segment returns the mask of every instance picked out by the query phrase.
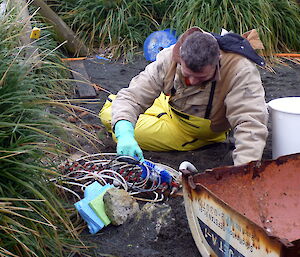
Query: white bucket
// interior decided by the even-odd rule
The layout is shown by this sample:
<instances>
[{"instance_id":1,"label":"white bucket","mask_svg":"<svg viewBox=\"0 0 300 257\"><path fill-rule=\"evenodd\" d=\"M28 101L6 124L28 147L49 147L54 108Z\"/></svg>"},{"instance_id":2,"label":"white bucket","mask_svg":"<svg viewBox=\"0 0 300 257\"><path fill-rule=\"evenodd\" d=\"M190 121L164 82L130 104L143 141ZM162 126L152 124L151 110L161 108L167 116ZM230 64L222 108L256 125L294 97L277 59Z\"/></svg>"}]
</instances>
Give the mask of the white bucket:
<instances>
[{"instance_id":1,"label":"white bucket","mask_svg":"<svg viewBox=\"0 0 300 257\"><path fill-rule=\"evenodd\" d=\"M286 97L273 100L268 103L269 108L271 112L272 126L272 154L273 160L280 156L296 153L300 153L300 97Z\"/></svg>"}]
</instances>

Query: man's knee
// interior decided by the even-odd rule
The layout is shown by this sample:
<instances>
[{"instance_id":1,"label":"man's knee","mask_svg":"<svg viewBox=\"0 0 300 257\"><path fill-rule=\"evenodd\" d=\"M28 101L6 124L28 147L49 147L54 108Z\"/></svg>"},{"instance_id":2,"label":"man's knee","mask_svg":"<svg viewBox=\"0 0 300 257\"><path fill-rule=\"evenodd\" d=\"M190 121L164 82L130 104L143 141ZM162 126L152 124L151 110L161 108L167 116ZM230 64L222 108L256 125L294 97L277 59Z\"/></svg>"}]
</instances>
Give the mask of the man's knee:
<instances>
[{"instance_id":1,"label":"man's knee","mask_svg":"<svg viewBox=\"0 0 300 257\"><path fill-rule=\"evenodd\" d=\"M112 117L111 111L112 103L112 102L115 97L115 95L109 95L108 98L102 108L99 113L99 117L102 123L109 132L112 133L111 123Z\"/></svg>"}]
</instances>

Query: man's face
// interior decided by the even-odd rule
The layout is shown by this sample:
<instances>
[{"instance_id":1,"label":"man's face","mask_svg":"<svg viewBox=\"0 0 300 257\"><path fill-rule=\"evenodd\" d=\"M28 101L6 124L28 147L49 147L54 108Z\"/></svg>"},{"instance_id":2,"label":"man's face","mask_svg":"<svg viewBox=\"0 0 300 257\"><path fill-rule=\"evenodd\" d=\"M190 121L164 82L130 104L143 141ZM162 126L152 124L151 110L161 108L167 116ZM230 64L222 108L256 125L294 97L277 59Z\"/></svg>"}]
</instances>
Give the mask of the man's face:
<instances>
[{"instance_id":1,"label":"man's face","mask_svg":"<svg viewBox=\"0 0 300 257\"><path fill-rule=\"evenodd\" d=\"M200 72L195 72L191 70L186 66L184 61L181 61L181 69L182 75L188 79L190 83L190 85L197 85L202 83L206 81L212 80L214 78L216 71L216 65L208 65L203 67Z\"/></svg>"}]
</instances>

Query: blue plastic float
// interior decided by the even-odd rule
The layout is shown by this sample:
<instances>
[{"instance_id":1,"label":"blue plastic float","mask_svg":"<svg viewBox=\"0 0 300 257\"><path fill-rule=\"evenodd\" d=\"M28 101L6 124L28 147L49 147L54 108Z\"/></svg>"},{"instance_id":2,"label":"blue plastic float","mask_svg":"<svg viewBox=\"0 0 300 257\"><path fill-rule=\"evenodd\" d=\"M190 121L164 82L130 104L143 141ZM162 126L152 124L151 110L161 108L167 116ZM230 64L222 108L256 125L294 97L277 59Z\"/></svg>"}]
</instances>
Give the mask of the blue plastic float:
<instances>
[{"instance_id":1,"label":"blue plastic float","mask_svg":"<svg viewBox=\"0 0 300 257\"><path fill-rule=\"evenodd\" d=\"M165 48L169 47L177 42L176 31L174 30L168 29L164 29L166 30L157 31L150 34L146 39L143 46L144 54L145 59L149 61L155 61L158 53Z\"/></svg>"}]
</instances>

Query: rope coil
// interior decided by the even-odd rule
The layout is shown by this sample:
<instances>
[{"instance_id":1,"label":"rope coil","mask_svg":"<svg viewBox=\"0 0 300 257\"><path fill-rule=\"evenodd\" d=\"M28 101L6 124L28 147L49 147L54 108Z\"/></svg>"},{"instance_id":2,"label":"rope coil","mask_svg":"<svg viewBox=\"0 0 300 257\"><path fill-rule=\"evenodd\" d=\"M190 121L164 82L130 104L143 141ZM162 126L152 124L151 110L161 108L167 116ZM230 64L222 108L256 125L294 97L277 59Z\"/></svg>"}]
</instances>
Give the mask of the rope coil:
<instances>
[{"instance_id":1,"label":"rope coil","mask_svg":"<svg viewBox=\"0 0 300 257\"><path fill-rule=\"evenodd\" d=\"M102 154L87 155L73 161L67 160L60 168L62 175L58 178L53 178L52 181L57 186L73 194L77 198L81 199L80 194L82 194L87 186L96 181L102 185L111 184L118 188L126 190L131 195L140 200L152 201L162 201L166 195L171 196L181 188L180 179L180 175L181 173L167 166L146 160L144 162L140 162L133 158L128 156L116 156L116 154L110 153L100 153Z\"/></svg>"}]
</instances>

